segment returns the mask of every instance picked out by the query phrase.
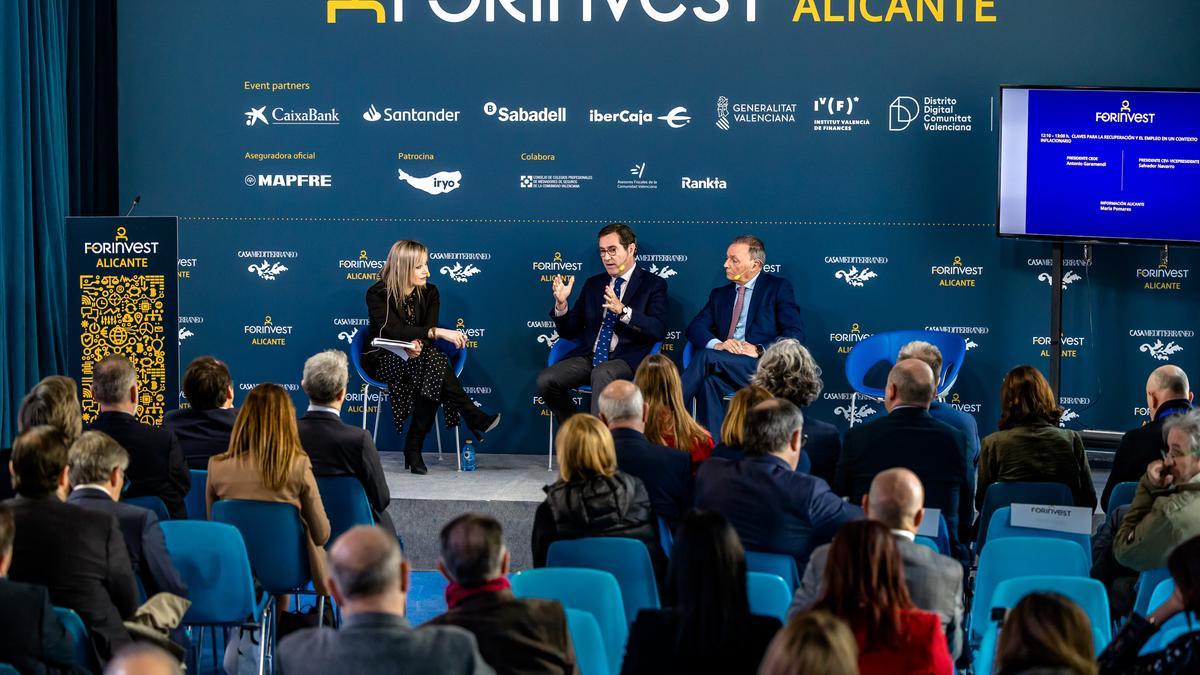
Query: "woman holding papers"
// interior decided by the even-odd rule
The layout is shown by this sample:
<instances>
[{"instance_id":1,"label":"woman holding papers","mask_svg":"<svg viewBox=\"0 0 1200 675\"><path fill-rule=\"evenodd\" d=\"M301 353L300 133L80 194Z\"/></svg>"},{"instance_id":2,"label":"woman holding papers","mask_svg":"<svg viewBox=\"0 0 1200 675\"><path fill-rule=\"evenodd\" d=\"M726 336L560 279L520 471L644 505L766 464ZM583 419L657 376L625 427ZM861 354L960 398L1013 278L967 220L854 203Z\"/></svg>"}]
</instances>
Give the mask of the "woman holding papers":
<instances>
[{"instance_id":1,"label":"woman holding papers","mask_svg":"<svg viewBox=\"0 0 1200 675\"><path fill-rule=\"evenodd\" d=\"M438 405L442 405L448 428L457 426L461 415L478 440L499 425L500 415L485 414L463 390L445 354L433 346L434 340L442 340L459 349L464 348L467 338L463 333L438 326L440 300L437 287L427 282L429 276L427 247L415 241L399 240L391 248L378 281L366 293L369 318L369 341L363 355L363 366L371 376L387 384L395 429L401 434L405 419L411 414L412 418L404 449L407 467L415 474L427 474L421 455L424 439L433 426ZM408 344L383 347L369 345L376 339L400 341Z\"/></svg>"}]
</instances>

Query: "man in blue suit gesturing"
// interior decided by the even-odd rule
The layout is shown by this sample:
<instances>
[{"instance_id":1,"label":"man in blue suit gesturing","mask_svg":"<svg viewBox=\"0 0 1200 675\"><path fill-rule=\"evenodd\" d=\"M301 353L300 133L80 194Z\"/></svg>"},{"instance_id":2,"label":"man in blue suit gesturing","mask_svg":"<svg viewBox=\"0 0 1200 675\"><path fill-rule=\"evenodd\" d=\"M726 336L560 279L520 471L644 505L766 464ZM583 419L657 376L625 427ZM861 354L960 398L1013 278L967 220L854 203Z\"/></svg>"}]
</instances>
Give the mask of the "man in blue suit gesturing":
<instances>
[{"instance_id":1,"label":"man in blue suit gesturing","mask_svg":"<svg viewBox=\"0 0 1200 675\"><path fill-rule=\"evenodd\" d=\"M747 384L757 365L757 359L770 344L781 338L804 339L802 319L791 284L786 279L764 272L765 246L760 238L750 235L736 237L728 247L724 266L726 277L732 282L712 290L706 304L688 326L686 335L693 348L693 358L681 377L685 401L697 399L697 419L716 435L724 418L723 398Z\"/></svg>"},{"instance_id":2,"label":"man in blue suit gesturing","mask_svg":"<svg viewBox=\"0 0 1200 675\"><path fill-rule=\"evenodd\" d=\"M631 380L639 363L665 335L665 319L668 308L667 285L663 279L637 266L635 258L637 247L635 232L625 224L615 223L603 227L598 234L599 255L606 272L587 278L575 306L567 307L575 279L556 276L551 284L556 305L550 312L560 337L580 343L562 360L540 372L537 379L538 391L560 422L577 412L570 395L571 388L590 384L593 391L591 413L597 415L599 395L610 382L620 379Z\"/></svg>"}]
</instances>

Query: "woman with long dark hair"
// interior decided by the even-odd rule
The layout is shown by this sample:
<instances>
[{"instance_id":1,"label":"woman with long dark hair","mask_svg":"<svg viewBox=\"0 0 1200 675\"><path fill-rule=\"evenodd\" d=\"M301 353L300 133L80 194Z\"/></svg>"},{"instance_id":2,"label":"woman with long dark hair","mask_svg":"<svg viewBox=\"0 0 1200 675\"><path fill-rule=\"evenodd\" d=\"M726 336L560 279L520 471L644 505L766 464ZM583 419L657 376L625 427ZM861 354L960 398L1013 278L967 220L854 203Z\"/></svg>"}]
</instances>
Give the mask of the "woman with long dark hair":
<instances>
[{"instance_id":1,"label":"woman with long dark hair","mask_svg":"<svg viewBox=\"0 0 1200 675\"><path fill-rule=\"evenodd\" d=\"M1073 675L1093 675L1097 673L1090 620L1082 609L1068 598L1058 593L1039 593L1026 594L1006 616L1000 634L994 671L999 675L1019 675L1023 673L1069 673Z\"/></svg>"},{"instance_id":2,"label":"woman with long dark hair","mask_svg":"<svg viewBox=\"0 0 1200 675\"><path fill-rule=\"evenodd\" d=\"M462 332L438 326L440 299L437 287L429 282L428 249L418 241L400 240L391 247L378 282L367 290L366 299L369 314L368 343L363 352L363 366L372 377L386 383L396 432L400 435L406 418L412 416L404 449L406 464L414 474L427 474L421 453L425 437L432 428L439 405L443 407L447 426L453 428L459 423L460 416L466 420L468 428L480 439L499 424L500 414L490 415L483 412L464 391L451 367L447 356L432 345L437 340L445 341L459 349L466 345L466 336ZM405 350L407 358L387 350L370 346L370 341L376 338L412 342L416 346Z\"/></svg>"},{"instance_id":3,"label":"woman with long dark hair","mask_svg":"<svg viewBox=\"0 0 1200 675\"><path fill-rule=\"evenodd\" d=\"M744 550L736 532L723 516L714 512L693 511L684 516L676 532L662 610L642 610L632 626L622 669L622 675L676 673L733 675L755 673L769 644L781 626L777 618L751 615L746 591L746 567Z\"/></svg>"},{"instance_id":4,"label":"woman with long dark hair","mask_svg":"<svg viewBox=\"0 0 1200 675\"><path fill-rule=\"evenodd\" d=\"M1027 364L1012 369L1005 377L1001 391L1001 414L998 431L982 439L976 495L976 508L982 510L987 488L994 482L1026 481L1063 483L1071 489L1075 505L1095 508L1097 500L1089 466L1081 437L1076 431L1060 428L1059 422L1063 413L1046 379L1038 369Z\"/></svg>"},{"instance_id":5,"label":"woman with long dark hair","mask_svg":"<svg viewBox=\"0 0 1200 675\"><path fill-rule=\"evenodd\" d=\"M854 633L859 650L858 665L862 675L901 675L908 673L951 675L954 669L938 614L916 609L907 590L902 561L892 533L885 525L875 521L861 520L844 524L832 540L825 569L825 595L814 604L813 610L824 610L845 621Z\"/></svg>"}]
</instances>

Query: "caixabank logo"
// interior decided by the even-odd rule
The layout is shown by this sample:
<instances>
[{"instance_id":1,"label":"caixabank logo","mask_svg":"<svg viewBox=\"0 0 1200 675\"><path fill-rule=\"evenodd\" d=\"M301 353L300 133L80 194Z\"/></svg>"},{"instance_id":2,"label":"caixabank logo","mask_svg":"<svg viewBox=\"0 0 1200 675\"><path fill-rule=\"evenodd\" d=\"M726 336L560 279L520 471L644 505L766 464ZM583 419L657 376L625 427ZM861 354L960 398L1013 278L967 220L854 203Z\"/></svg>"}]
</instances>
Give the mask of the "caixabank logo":
<instances>
[{"instance_id":1,"label":"caixabank logo","mask_svg":"<svg viewBox=\"0 0 1200 675\"><path fill-rule=\"evenodd\" d=\"M275 125L326 126L335 126L340 125L340 116L336 108L322 109L313 107L301 109L296 109L279 106L267 110L268 106L252 107L243 113L245 125L249 127L265 127Z\"/></svg>"},{"instance_id":2,"label":"caixabank logo","mask_svg":"<svg viewBox=\"0 0 1200 675\"><path fill-rule=\"evenodd\" d=\"M249 336L249 344L253 347L265 347L272 348L287 346L287 337L293 334L293 326L284 324L278 324L271 315L266 315L261 324L248 324L243 327L243 335Z\"/></svg>"},{"instance_id":3,"label":"caixabank logo","mask_svg":"<svg viewBox=\"0 0 1200 675\"><path fill-rule=\"evenodd\" d=\"M840 333L830 333L829 336L830 343L837 346L837 353L842 354L848 354L855 344L871 336L873 334L862 331L859 323L852 323L848 332Z\"/></svg>"},{"instance_id":4,"label":"caixabank logo","mask_svg":"<svg viewBox=\"0 0 1200 675\"><path fill-rule=\"evenodd\" d=\"M965 265L961 256L954 256L950 265L940 264L931 265L930 270L931 277L935 279L939 287L946 288L973 288L977 286L977 281L984 273L984 267L979 265Z\"/></svg>"},{"instance_id":5,"label":"caixabank logo","mask_svg":"<svg viewBox=\"0 0 1200 675\"><path fill-rule=\"evenodd\" d=\"M430 252L430 269L437 268L439 274L444 275L454 282L459 283L467 283L484 271L477 263L482 264L493 259L490 252Z\"/></svg>"},{"instance_id":6,"label":"caixabank logo","mask_svg":"<svg viewBox=\"0 0 1200 675\"><path fill-rule=\"evenodd\" d=\"M286 262L293 264L299 257L299 253L295 251L281 250L243 250L237 252L237 258L253 261L261 260L261 262L252 262L247 267L247 272L254 274L260 279L266 281L275 281L290 269Z\"/></svg>"},{"instance_id":7,"label":"caixabank logo","mask_svg":"<svg viewBox=\"0 0 1200 675\"><path fill-rule=\"evenodd\" d=\"M338 271L344 274L344 279L348 281L361 281L373 282L377 281L385 261L371 258L365 249L361 249L356 257L339 259L337 263Z\"/></svg>"},{"instance_id":8,"label":"caixabank logo","mask_svg":"<svg viewBox=\"0 0 1200 675\"><path fill-rule=\"evenodd\" d=\"M879 270L890 261L887 256L825 256L824 261L826 265L835 267L834 278L840 280L850 287L861 288L879 277Z\"/></svg>"},{"instance_id":9,"label":"caixabank logo","mask_svg":"<svg viewBox=\"0 0 1200 675\"><path fill-rule=\"evenodd\" d=\"M545 283L551 283L556 275L574 275L583 270L583 262L565 260L561 251L555 251L550 260L532 261L532 270L538 274L538 281Z\"/></svg>"}]
</instances>

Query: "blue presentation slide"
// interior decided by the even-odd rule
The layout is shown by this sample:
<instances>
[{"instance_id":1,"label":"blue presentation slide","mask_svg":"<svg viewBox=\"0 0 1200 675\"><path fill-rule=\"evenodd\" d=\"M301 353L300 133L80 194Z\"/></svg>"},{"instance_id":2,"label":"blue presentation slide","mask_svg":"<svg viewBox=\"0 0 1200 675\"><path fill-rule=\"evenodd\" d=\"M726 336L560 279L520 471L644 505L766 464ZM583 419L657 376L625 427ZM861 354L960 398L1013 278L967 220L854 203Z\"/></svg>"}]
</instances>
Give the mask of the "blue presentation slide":
<instances>
[{"instance_id":1,"label":"blue presentation slide","mask_svg":"<svg viewBox=\"0 0 1200 675\"><path fill-rule=\"evenodd\" d=\"M1001 180L1001 233L1091 239L1200 241L1200 92L1093 90L1010 90L1005 90L1004 102Z\"/></svg>"}]
</instances>

